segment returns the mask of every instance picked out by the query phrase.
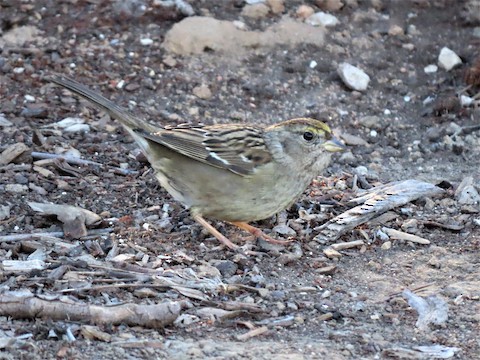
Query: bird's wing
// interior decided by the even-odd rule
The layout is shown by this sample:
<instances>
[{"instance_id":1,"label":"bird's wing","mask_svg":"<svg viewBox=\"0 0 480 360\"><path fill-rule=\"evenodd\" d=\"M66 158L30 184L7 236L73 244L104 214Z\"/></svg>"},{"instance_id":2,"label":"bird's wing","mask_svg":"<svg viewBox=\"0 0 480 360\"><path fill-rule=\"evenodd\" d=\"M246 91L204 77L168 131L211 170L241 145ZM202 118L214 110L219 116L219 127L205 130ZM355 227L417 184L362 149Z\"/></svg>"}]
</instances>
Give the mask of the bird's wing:
<instances>
[{"instance_id":1,"label":"bird's wing","mask_svg":"<svg viewBox=\"0 0 480 360\"><path fill-rule=\"evenodd\" d=\"M139 129L133 130L147 139L193 159L210 165L228 170L239 175L245 176L253 174L258 166L268 163L272 158L263 138L263 129L244 125L214 125L210 126L183 126L168 128L155 132L150 132Z\"/></svg>"}]
</instances>

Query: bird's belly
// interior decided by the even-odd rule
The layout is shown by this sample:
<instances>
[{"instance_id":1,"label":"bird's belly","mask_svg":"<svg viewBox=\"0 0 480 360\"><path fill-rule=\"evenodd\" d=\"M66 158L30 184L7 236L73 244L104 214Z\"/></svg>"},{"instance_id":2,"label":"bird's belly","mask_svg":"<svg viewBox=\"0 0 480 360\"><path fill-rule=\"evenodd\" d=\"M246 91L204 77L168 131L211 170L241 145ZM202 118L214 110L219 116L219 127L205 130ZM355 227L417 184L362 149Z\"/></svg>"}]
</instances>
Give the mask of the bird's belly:
<instances>
[{"instance_id":1,"label":"bird's belly","mask_svg":"<svg viewBox=\"0 0 480 360\"><path fill-rule=\"evenodd\" d=\"M299 174L294 175L299 177L295 181L275 174L270 174L262 176L255 175L254 178L237 175L227 170L212 167L198 166L196 161L189 164L189 169L184 168L170 169L168 176L157 170L157 177L161 184L176 200L181 202L193 212L209 218L234 222L248 222L267 218L287 208L297 197L301 195L311 181L311 176Z\"/></svg>"},{"instance_id":2,"label":"bird's belly","mask_svg":"<svg viewBox=\"0 0 480 360\"><path fill-rule=\"evenodd\" d=\"M269 217L287 208L304 190L306 186L296 186L292 187L285 183L275 182L275 179L271 180L267 183L261 183L257 177L254 183L250 182L250 179L244 178L241 184L237 185L235 181L230 181L219 188L212 188L207 185L205 193L201 195L202 201L192 205L192 209L197 209L204 216L221 220L235 222L235 221L246 222L264 219ZM218 201L225 198L230 200L226 201ZM205 202L209 205L204 206ZM273 187L271 181L274 181Z\"/></svg>"}]
</instances>

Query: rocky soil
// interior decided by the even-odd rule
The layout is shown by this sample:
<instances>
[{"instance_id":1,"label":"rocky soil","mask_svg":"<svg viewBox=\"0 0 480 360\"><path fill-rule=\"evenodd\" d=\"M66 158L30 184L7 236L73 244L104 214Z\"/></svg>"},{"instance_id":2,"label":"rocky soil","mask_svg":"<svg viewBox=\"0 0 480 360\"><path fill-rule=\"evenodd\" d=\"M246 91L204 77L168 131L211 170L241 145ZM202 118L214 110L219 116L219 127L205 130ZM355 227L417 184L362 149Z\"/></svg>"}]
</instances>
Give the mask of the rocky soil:
<instances>
[{"instance_id":1,"label":"rocky soil","mask_svg":"<svg viewBox=\"0 0 480 360\"><path fill-rule=\"evenodd\" d=\"M443 0L187 1L134 0L122 1L7 1L0 2L0 320L0 359L120 359L153 358L200 359L385 359L480 358L480 256L480 0ZM325 120L349 147L294 205L279 215L255 224L278 238L293 238L289 246L269 245L218 221L215 226L233 241L246 244L247 253L235 253L221 247L158 184L146 160L120 125L45 79L50 73L63 73L95 89L155 124L242 122L268 124L295 117L311 117ZM375 186L413 178L439 186L441 195L421 197L390 210L333 240L320 237L322 224L352 207L348 201ZM49 208L47 216L32 202L69 206ZM146 316L127 316L136 311L145 311Z\"/></svg>"}]
</instances>

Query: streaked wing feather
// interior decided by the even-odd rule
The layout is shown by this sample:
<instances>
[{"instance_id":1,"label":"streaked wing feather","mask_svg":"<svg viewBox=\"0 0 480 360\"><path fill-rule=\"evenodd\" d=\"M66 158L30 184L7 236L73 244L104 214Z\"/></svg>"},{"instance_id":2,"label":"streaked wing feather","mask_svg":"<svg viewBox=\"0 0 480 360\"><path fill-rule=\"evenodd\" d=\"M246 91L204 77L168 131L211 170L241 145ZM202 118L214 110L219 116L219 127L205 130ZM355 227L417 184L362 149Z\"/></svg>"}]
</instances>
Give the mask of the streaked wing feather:
<instances>
[{"instance_id":1,"label":"streaked wing feather","mask_svg":"<svg viewBox=\"0 0 480 360\"><path fill-rule=\"evenodd\" d=\"M271 156L267 148L263 138L261 129L253 127L247 127L239 125L212 125L214 126L196 127L181 127L165 129L154 133L147 132L140 130L135 130L145 138L167 147L175 151L198 161L217 167L226 169L240 175L245 176L253 174L256 167L271 161Z\"/></svg>"}]
</instances>

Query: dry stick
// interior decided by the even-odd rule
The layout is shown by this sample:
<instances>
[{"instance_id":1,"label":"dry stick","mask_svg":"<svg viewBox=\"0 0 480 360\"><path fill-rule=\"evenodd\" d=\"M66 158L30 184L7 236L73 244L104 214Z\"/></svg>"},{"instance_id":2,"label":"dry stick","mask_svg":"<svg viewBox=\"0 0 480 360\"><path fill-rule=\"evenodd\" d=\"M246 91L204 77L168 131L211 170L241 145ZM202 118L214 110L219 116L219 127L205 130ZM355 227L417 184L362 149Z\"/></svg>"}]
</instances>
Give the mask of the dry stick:
<instances>
[{"instance_id":1,"label":"dry stick","mask_svg":"<svg viewBox=\"0 0 480 360\"><path fill-rule=\"evenodd\" d=\"M240 335L237 336L237 340L242 341L244 341L256 336L261 335L269 331L267 326L264 326L251 330L244 334Z\"/></svg>"},{"instance_id":2,"label":"dry stick","mask_svg":"<svg viewBox=\"0 0 480 360\"><path fill-rule=\"evenodd\" d=\"M32 233L28 234L16 234L10 235L0 236L0 243L21 241L25 240L38 239L53 242L62 241L58 238L64 238L64 232L60 231L57 232ZM115 229L111 228L106 228L104 229L97 229L88 231L87 235L81 238L82 239L92 236L102 235L110 233Z\"/></svg>"},{"instance_id":3,"label":"dry stick","mask_svg":"<svg viewBox=\"0 0 480 360\"><path fill-rule=\"evenodd\" d=\"M110 307L94 305L73 301L69 298L63 297L53 300L46 300L38 298L28 291L10 291L0 295L0 316L7 316L15 318L43 318L51 320L62 320L77 321L98 324L125 324L131 326L142 326L152 328L162 328L173 323L183 309L186 305L185 301L173 302L166 302L155 305L146 305L129 303Z\"/></svg>"},{"instance_id":4,"label":"dry stick","mask_svg":"<svg viewBox=\"0 0 480 360\"><path fill-rule=\"evenodd\" d=\"M352 230L356 227L396 207L402 206L421 197L438 195L444 192L442 189L432 184L416 180L411 179L409 180L395 182L376 187L366 191L363 195L349 201L349 203L357 206L339 215L317 228L320 232L313 240L323 243L330 242L337 239L345 233Z\"/></svg>"},{"instance_id":5,"label":"dry stick","mask_svg":"<svg viewBox=\"0 0 480 360\"><path fill-rule=\"evenodd\" d=\"M34 159L64 159L67 163L77 165L85 165L104 166L104 164L88 160L85 160L69 156L60 155L40 152L32 152L31 154ZM123 175L138 174L138 171L128 169L124 169L117 167L110 167L119 173Z\"/></svg>"},{"instance_id":6,"label":"dry stick","mask_svg":"<svg viewBox=\"0 0 480 360\"><path fill-rule=\"evenodd\" d=\"M412 292L417 293L433 288L436 284L434 283L428 283L430 284L421 285L415 288L411 289ZM384 298L373 303L377 304L392 300L395 297L401 295L403 290L389 294Z\"/></svg>"},{"instance_id":7,"label":"dry stick","mask_svg":"<svg viewBox=\"0 0 480 360\"><path fill-rule=\"evenodd\" d=\"M136 284L116 284L96 286L88 286L84 288L69 288L60 290L57 292L62 294L69 293L78 293L86 291L100 291L118 289L128 288L132 289L139 288L158 288L162 289L167 288L172 288L168 285L158 284L143 284L145 283L140 284L134 283ZM122 281L119 279L115 279L115 281Z\"/></svg>"}]
</instances>

